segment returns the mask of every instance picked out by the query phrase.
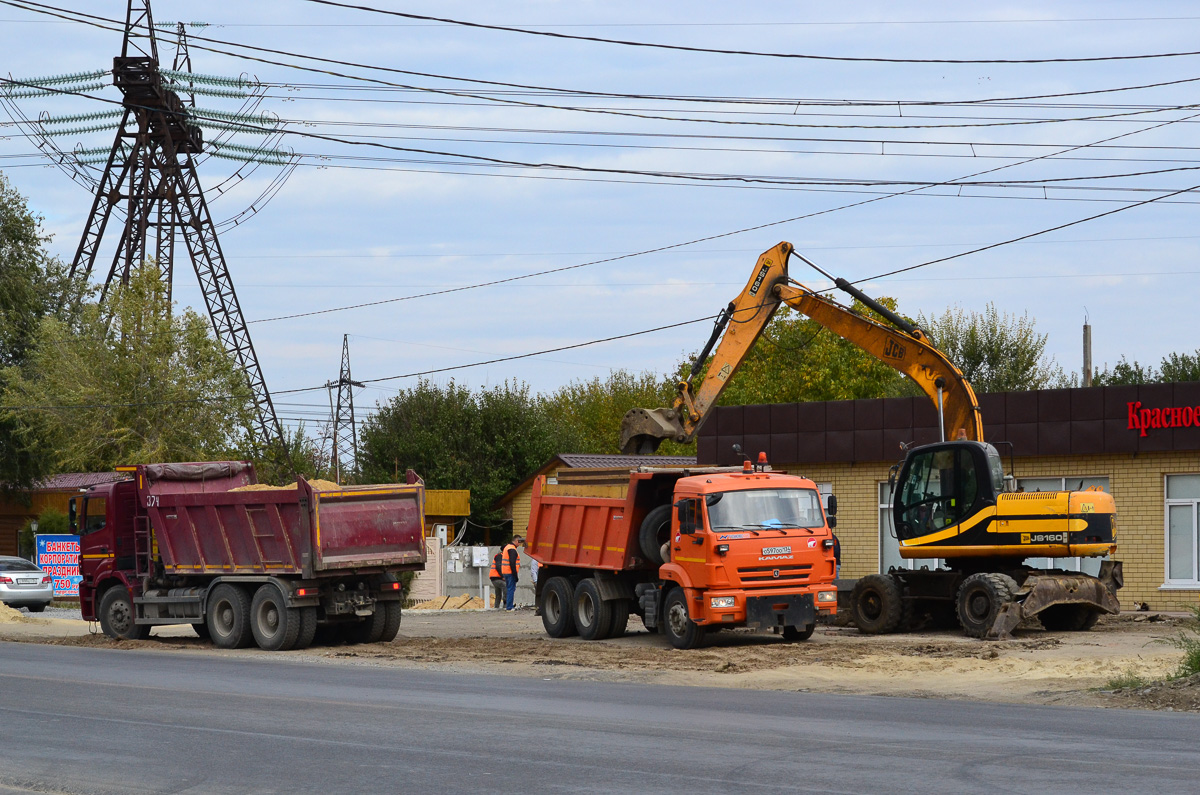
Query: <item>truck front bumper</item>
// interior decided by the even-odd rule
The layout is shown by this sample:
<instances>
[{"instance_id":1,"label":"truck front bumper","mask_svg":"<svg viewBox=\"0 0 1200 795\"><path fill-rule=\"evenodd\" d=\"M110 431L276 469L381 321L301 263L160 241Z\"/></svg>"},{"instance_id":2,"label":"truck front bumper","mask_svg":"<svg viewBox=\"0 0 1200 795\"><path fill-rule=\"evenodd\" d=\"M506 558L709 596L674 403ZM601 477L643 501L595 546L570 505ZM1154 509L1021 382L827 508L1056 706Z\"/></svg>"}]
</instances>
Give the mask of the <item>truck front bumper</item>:
<instances>
[{"instance_id":1,"label":"truck front bumper","mask_svg":"<svg viewBox=\"0 0 1200 795\"><path fill-rule=\"evenodd\" d=\"M823 586L764 593L760 592L749 594L742 591L714 591L702 592L702 597L696 604L699 615L695 617L696 622L705 625L744 626L767 628L778 626L803 626L814 621L817 613L836 614L836 588L831 583ZM823 592L828 594L825 599L820 598ZM783 616L784 622L780 624L779 616Z\"/></svg>"}]
</instances>

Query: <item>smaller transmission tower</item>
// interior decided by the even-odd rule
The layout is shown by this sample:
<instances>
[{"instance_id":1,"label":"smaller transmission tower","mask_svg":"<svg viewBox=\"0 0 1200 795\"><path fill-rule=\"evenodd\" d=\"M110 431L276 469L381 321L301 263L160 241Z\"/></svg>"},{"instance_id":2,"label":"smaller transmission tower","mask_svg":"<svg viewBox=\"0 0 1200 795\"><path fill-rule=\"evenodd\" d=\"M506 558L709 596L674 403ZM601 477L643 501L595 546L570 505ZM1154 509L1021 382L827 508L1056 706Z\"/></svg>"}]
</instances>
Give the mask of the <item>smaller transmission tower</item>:
<instances>
[{"instance_id":1,"label":"smaller transmission tower","mask_svg":"<svg viewBox=\"0 0 1200 795\"><path fill-rule=\"evenodd\" d=\"M331 405L331 415L330 430L331 444L330 463L337 481L340 485L344 475L353 474L357 465L357 438L353 400L353 387L362 388L366 385L352 379L351 374L348 339L348 335L344 335L340 374L338 380L327 382L326 386L330 393ZM336 404L334 404L334 391L336 387Z\"/></svg>"}]
</instances>

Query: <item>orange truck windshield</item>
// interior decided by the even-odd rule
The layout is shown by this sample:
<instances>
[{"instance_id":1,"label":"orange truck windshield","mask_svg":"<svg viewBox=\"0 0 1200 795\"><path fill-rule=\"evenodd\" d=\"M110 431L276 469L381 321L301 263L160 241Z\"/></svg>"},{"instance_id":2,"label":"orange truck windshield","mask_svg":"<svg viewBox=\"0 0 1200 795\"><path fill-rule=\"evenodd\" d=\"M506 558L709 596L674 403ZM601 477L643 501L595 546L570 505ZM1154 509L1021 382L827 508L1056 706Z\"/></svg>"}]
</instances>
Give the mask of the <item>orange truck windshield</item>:
<instances>
[{"instance_id":1,"label":"orange truck windshield","mask_svg":"<svg viewBox=\"0 0 1200 795\"><path fill-rule=\"evenodd\" d=\"M809 528L823 527L825 523L818 492L813 489L790 489L762 489L722 492L707 496L709 521L712 530L740 529Z\"/></svg>"}]
</instances>

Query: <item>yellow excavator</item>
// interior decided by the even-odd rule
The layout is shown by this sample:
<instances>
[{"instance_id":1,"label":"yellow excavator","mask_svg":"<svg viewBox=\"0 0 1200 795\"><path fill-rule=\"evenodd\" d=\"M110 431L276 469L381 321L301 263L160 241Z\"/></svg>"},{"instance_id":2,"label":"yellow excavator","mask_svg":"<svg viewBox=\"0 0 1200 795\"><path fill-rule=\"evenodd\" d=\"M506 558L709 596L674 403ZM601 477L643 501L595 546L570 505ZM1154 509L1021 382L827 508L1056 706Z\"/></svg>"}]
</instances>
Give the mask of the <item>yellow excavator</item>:
<instances>
[{"instance_id":1,"label":"yellow excavator","mask_svg":"<svg viewBox=\"0 0 1200 795\"><path fill-rule=\"evenodd\" d=\"M1088 630L1102 613L1115 614L1121 609L1115 593L1123 584L1120 561L1102 560L1098 576L1059 569L1041 570L1024 565L1028 558L1106 557L1115 553L1116 512L1111 495L1100 491L1017 493L995 446L984 442L980 409L974 391L959 369L938 350L922 330L842 279L827 275L784 242L761 255L746 287L719 315L713 332L669 408L629 410L622 422L620 444L625 454L651 454L664 439L691 443L719 397L780 306L786 304L909 377L933 402L939 414L941 442L906 448L904 460L891 470L893 520L901 558L945 562L940 568L899 569L858 579L850 595L850 612L859 630L869 634L895 632L927 620L939 626L959 625L969 636L1005 639L1022 620L1036 616L1049 631ZM794 255L833 280L835 286L878 314L886 323L866 317L788 278L788 261ZM711 353L705 377L694 383Z\"/></svg>"}]
</instances>

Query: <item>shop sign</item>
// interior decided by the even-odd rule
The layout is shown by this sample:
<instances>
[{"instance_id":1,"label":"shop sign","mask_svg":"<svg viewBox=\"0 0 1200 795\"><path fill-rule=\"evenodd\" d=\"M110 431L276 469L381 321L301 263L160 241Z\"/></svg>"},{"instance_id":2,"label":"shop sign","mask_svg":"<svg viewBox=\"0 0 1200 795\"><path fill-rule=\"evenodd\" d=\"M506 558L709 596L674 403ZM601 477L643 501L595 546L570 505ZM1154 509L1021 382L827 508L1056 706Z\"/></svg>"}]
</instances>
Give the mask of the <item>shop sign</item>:
<instances>
[{"instance_id":1,"label":"shop sign","mask_svg":"<svg viewBox=\"0 0 1200 795\"><path fill-rule=\"evenodd\" d=\"M1200 426L1200 406L1152 408L1143 408L1141 401L1127 402L1128 429L1140 431L1140 437L1146 437L1150 429L1161 429Z\"/></svg>"},{"instance_id":2,"label":"shop sign","mask_svg":"<svg viewBox=\"0 0 1200 795\"><path fill-rule=\"evenodd\" d=\"M45 572L53 577L54 593L56 597L78 597L78 585L82 579L79 571L80 559L80 550L79 535L35 535L36 549L36 564Z\"/></svg>"}]
</instances>

